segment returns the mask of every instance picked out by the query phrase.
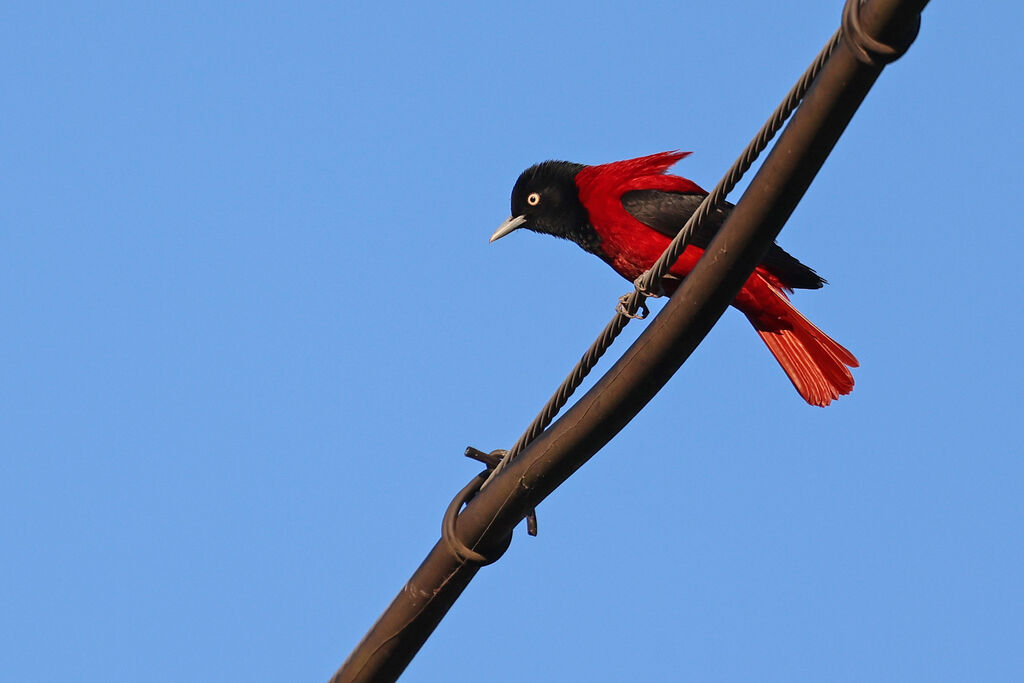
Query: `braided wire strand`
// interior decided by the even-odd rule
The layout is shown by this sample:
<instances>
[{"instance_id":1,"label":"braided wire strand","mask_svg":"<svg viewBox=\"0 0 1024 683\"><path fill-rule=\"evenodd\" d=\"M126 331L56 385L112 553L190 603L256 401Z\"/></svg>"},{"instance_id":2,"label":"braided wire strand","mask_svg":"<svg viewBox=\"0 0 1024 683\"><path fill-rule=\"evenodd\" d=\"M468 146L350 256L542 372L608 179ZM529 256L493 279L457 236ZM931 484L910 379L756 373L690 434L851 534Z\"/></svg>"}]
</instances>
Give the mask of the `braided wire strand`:
<instances>
[{"instance_id":1,"label":"braided wire strand","mask_svg":"<svg viewBox=\"0 0 1024 683\"><path fill-rule=\"evenodd\" d=\"M797 82L712 191L704 199L657 261L638 281L638 288L649 292L653 286L658 285L685 249L693 233L722 202L753 164L799 104L820 70L840 39L841 31L837 31L831 38Z\"/></svg>"},{"instance_id":2,"label":"braided wire strand","mask_svg":"<svg viewBox=\"0 0 1024 683\"><path fill-rule=\"evenodd\" d=\"M611 345L631 319L622 313L616 314L581 358L562 384L527 429L516 442L503 462L510 460L516 456L546 428ZM634 314L638 306L628 309Z\"/></svg>"},{"instance_id":3,"label":"braided wire strand","mask_svg":"<svg viewBox=\"0 0 1024 683\"><path fill-rule=\"evenodd\" d=\"M482 485L481 490L547 428L628 323L647 298L643 292L654 291L651 287L660 282L685 249L692 234L722 202L764 150L799 104L813 81L840 40L841 31L837 31L830 39L713 190L704 199L655 264L638 279L636 287L625 299L622 307L627 313L617 312L503 459L492 471Z\"/></svg>"}]
</instances>

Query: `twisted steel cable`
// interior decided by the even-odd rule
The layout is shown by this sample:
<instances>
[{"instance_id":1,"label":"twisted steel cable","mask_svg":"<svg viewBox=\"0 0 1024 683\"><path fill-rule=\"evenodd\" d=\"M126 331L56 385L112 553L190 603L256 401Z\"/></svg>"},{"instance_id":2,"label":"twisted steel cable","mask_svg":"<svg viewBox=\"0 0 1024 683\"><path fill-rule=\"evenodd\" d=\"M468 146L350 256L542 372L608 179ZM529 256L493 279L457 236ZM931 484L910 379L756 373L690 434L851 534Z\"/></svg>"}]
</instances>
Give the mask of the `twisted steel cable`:
<instances>
[{"instance_id":1,"label":"twisted steel cable","mask_svg":"<svg viewBox=\"0 0 1024 683\"><path fill-rule=\"evenodd\" d=\"M655 264L637 280L637 292L650 292L652 286L658 285L685 249L690 237L712 211L716 209L744 175L799 104L816 76L840 39L841 31L837 31L779 105L717 185L704 199Z\"/></svg>"},{"instance_id":2,"label":"twisted steel cable","mask_svg":"<svg viewBox=\"0 0 1024 683\"><path fill-rule=\"evenodd\" d=\"M616 313L528 427L481 485L481 490L550 425L561 409L632 318L640 317L636 312L645 306L646 300L655 286L659 291L661 281L685 249L692 234L723 201L768 145L804 97L813 81L840 40L843 31L838 30L827 43L716 186L703 200L654 265L635 281L635 289L621 300Z\"/></svg>"}]
</instances>

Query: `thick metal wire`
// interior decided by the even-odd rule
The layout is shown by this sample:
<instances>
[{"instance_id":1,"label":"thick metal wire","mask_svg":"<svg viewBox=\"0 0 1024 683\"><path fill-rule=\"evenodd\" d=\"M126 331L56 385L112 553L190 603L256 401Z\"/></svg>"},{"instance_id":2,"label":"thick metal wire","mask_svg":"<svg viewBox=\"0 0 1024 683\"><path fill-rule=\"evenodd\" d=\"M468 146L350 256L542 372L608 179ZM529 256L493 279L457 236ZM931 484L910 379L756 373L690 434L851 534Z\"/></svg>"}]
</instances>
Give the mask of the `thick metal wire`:
<instances>
[{"instance_id":1,"label":"thick metal wire","mask_svg":"<svg viewBox=\"0 0 1024 683\"><path fill-rule=\"evenodd\" d=\"M860 7L864 0L847 0L843 9L841 23L841 29L846 44L857 59L864 64L871 66L883 66L894 61L902 56L907 50L916 37L920 28L920 14L903 37L893 44L886 44L866 33L861 26L860 17Z\"/></svg>"},{"instance_id":2,"label":"thick metal wire","mask_svg":"<svg viewBox=\"0 0 1024 683\"><path fill-rule=\"evenodd\" d=\"M660 291L660 282L685 249L692 234L722 202L768 145L798 105L840 39L841 31L837 31L831 38L716 186L704 199L654 265L637 280L635 289L623 299L615 315L509 451L507 456L495 467L480 488L485 487L528 445L547 428L628 323L645 304L647 296L644 292Z\"/></svg>"},{"instance_id":3,"label":"thick metal wire","mask_svg":"<svg viewBox=\"0 0 1024 683\"><path fill-rule=\"evenodd\" d=\"M779 105L748 145L726 174L704 199L654 265L637 282L637 292L648 291L660 286L660 282L683 252L693 233L722 202L744 175L799 104L816 76L840 39L841 31L837 31Z\"/></svg>"},{"instance_id":4,"label":"thick metal wire","mask_svg":"<svg viewBox=\"0 0 1024 683\"><path fill-rule=\"evenodd\" d=\"M723 229L735 242L717 251L718 259L703 261L681 286L689 295L668 302L664 324L651 332L646 344L634 344L624 355L623 371L608 376L575 407L572 424L554 423L551 443L532 445L524 454L529 460L513 466L523 478L518 481L497 481L477 498L472 497L484 477L479 476L459 494L455 507L471 500L461 513L453 507L451 516L470 543L469 554L441 539L331 679L333 683L349 683L396 680L468 585L481 564L497 555L525 509L542 501L606 443L651 399L706 335L727 305L724 294L737 291L759 250L767 246L794 208L882 70L876 61L868 65L852 50L833 50L835 39L823 51L833 56L821 70L818 83L807 95L808 110L798 114L780 139L781 148L769 157ZM908 36L928 0L869 0L871 10L864 18L870 36L901 30ZM579 364L584 366L600 357L603 335ZM566 386L573 384L576 369L548 404L556 404ZM501 453L494 450L480 459L490 466ZM541 433L532 425L523 438ZM501 533L490 533L497 524ZM459 538L452 529L447 535Z\"/></svg>"}]
</instances>

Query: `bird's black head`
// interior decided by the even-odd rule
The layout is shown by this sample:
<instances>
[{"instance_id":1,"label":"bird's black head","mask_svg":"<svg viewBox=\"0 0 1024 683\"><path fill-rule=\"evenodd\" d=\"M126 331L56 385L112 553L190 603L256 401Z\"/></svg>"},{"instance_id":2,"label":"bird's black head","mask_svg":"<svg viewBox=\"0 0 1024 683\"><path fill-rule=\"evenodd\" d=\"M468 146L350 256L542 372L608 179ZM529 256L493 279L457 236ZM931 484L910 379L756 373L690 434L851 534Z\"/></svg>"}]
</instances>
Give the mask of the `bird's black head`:
<instances>
[{"instance_id":1,"label":"bird's black head","mask_svg":"<svg viewBox=\"0 0 1024 683\"><path fill-rule=\"evenodd\" d=\"M596 251L600 240L590 224L587 212L579 198L575 176L585 165L562 161L545 161L528 169L521 174L513 189L511 197L511 215L490 238L492 242L520 227L574 241L588 251Z\"/></svg>"}]
</instances>

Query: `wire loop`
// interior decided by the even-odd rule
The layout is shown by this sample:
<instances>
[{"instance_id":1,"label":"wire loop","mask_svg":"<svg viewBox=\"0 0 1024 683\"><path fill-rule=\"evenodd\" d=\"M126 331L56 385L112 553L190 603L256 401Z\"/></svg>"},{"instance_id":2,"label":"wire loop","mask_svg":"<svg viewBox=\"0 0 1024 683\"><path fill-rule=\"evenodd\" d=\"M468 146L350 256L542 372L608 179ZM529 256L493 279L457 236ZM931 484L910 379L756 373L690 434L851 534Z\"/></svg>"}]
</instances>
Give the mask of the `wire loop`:
<instances>
[{"instance_id":1,"label":"wire loop","mask_svg":"<svg viewBox=\"0 0 1024 683\"><path fill-rule=\"evenodd\" d=\"M841 21L841 29L844 41L856 58L862 63L870 66L881 67L898 59L905 53L916 38L920 29L921 17L917 16L914 25L910 28L897 45L888 45L867 34L860 23L860 8L863 0L847 0L844 5Z\"/></svg>"},{"instance_id":2,"label":"wire loop","mask_svg":"<svg viewBox=\"0 0 1024 683\"><path fill-rule=\"evenodd\" d=\"M461 508L474 497L490 473L489 469L481 472L462 489L454 498L446 510L442 522L441 536L448 548L454 556L463 562L483 566L497 562L511 544L512 536L511 532L505 540L487 556L467 546L458 536L456 532L456 521Z\"/></svg>"},{"instance_id":3,"label":"wire loop","mask_svg":"<svg viewBox=\"0 0 1024 683\"><path fill-rule=\"evenodd\" d=\"M662 280L685 249L690 238L706 218L719 208L726 197L756 160L799 104L840 40L843 30L838 30L833 35L799 79L713 190L706 196L654 265L640 277L635 291L619 299L615 315L513 446L489 474L482 487L499 475L538 435L544 431L631 319L647 317L649 310L643 302L648 290L656 284L660 290ZM629 297L639 297L642 315L629 312Z\"/></svg>"}]
</instances>

